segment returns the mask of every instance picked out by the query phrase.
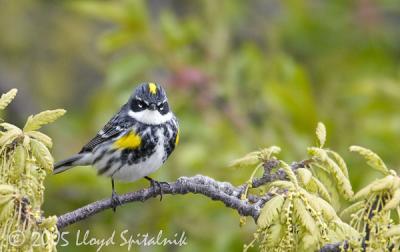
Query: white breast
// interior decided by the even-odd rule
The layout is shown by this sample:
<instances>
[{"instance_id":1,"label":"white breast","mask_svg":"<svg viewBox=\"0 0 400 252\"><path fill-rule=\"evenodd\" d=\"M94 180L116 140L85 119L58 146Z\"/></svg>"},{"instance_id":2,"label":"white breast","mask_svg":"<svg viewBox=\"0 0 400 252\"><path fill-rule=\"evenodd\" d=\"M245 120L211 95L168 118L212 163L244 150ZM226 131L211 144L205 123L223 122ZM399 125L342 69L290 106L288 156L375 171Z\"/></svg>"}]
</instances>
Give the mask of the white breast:
<instances>
[{"instance_id":1,"label":"white breast","mask_svg":"<svg viewBox=\"0 0 400 252\"><path fill-rule=\"evenodd\" d=\"M155 148L155 152L143 162L135 164L129 165L128 164L122 167L117 171L113 174L105 174L111 176L115 179L125 181L134 181L144 177L157 170L162 166L163 162L163 158L165 154L164 145L166 140L163 133L163 129L161 127L156 133L159 140ZM110 171L115 170L116 169L110 169Z\"/></svg>"}]
</instances>

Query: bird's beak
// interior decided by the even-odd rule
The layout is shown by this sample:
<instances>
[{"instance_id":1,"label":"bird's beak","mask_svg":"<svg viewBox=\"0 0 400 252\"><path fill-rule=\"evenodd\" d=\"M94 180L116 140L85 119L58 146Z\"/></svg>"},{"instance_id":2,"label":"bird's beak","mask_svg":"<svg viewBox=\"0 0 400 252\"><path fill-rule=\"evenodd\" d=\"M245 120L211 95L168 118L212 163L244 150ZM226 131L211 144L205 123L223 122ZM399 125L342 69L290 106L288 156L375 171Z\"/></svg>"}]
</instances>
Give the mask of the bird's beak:
<instances>
[{"instance_id":1,"label":"bird's beak","mask_svg":"<svg viewBox=\"0 0 400 252\"><path fill-rule=\"evenodd\" d=\"M149 105L149 109L152 110L156 110L157 106L156 108L156 104L152 103Z\"/></svg>"}]
</instances>

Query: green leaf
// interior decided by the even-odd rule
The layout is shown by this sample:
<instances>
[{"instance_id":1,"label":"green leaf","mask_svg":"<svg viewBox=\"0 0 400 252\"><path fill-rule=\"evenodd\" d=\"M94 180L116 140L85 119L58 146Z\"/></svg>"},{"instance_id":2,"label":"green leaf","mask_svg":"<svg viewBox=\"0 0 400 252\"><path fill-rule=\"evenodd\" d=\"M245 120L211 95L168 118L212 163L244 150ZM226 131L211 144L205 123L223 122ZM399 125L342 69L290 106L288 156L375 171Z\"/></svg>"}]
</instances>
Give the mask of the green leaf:
<instances>
[{"instance_id":1,"label":"green leaf","mask_svg":"<svg viewBox=\"0 0 400 252\"><path fill-rule=\"evenodd\" d=\"M38 131L29 131L31 132L27 132L26 134L35 139L43 143L46 147L51 148L52 146L52 139L48 136L47 135L42 133Z\"/></svg>"},{"instance_id":2,"label":"green leaf","mask_svg":"<svg viewBox=\"0 0 400 252\"><path fill-rule=\"evenodd\" d=\"M395 182L395 177L391 175L390 175L380 179L376 180L372 182L363 188L354 195L353 200L357 200L368 197L371 193L381 192L379 191L389 190L393 189L393 185L396 181Z\"/></svg>"},{"instance_id":3,"label":"green leaf","mask_svg":"<svg viewBox=\"0 0 400 252\"><path fill-rule=\"evenodd\" d=\"M314 219L311 215L309 211L307 209L304 202L299 198L297 198L297 197L293 199L293 203L294 211L298 219L305 229L307 229L310 233L314 233L318 232L317 224L316 223Z\"/></svg>"},{"instance_id":4,"label":"green leaf","mask_svg":"<svg viewBox=\"0 0 400 252\"><path fill-rule=\"evenodd\" d=\"M371 167L379 171L385 175L391 174L390 173L390 172L383 161L382 160L377 154L370 150L360 146L351 146L350 149L351 152L356 152L363 156L367 161L367 164Z\"/></svg>"},{"instance_id":5,"label":"green leaf","mask_svg":"<svg viewBox=\"0 0 400 252\"><path fill-rule=\"evenodd\" d=\"M298 170L297 168L296 174L297 172L297 176L303 185L307 185L311 180L312 178L312 174L308 169L304 168L299 168Z\"/></svg>"},{"instance_id":6,"label":"green leaf","mask_svg":"<svg viewBox=\"0 0 400 252\"><path fill-rule=\"evenodd\" d=\"M291 182L296 186L298 185L297 177L296 176L292 169L292 167L285 163L286 162L280 161L281 166L284 171Z\"/></svg>"},{"instance_id":7,"label":"green leaf","mask_svg":"<svg viewBox=\"0 0 400 252\"><path fill-rule=\"evenodd\" d=\"M269 232L266 238L267 238L267 245L270 245L271 247L276 246L279 244L282 239L283 235L284 235L285 227L283 226L278 222L271 225L268 231L270 231Z\"/></svg>"},{"instance_id":8,"label":"green leaf","mask_svg":"<svg viewBox=\"0 0 400 252\"><path fill-rule=\"evenodd\" d=\"M258 164L260 163L259 154L261 152L257 151L255 152L253 152L249 153L243 157L235 160L229 164L229 167L232 168L249 168L254 167Z\"/></svg>"},{"instance_id":9,"label":"green leaf","mask_svg":"<svg viewBox=\"0 0 400 252\"><path fill-rule=\"evenodd\" d=\"M16 130L20 132L21 134L22 132L23 131L16 126L12 124L8 123L0 123L0 126L6 130L7 131L12 130Z\"/></svg>"},{"instance_id":10,"label":"green leaf","mask_svg":"<svg viewBox=\"0 0 400 252\"><path fill-rule=\"evenodd\" d=\"M330 195L324 184L319 181L316 177L312 177L311 180L310 184L311 184L315 187L317 191L323 199L324 199L328 202L331 202L332 200Z\"/></svg>"},{"instance_id":11,"label":"green leaf","mask_svg":"<svg viewBox=\"0 0 400 252\"><path fill-rule=\"evenodd\" d=\"M273 220L278 217L285 199L282 195L277 195L271 199L264 205L258 218L257 223L259 227L264 228L272 224Z\"/></svg>"},{"instance_id":12,"label":"green leaf","mask_svg":"<svg viewBox=\"0 0 400 252\"><path fill-rule=\"evenodd\" d=\"M25 132L34 131L40 129L42 126L50 123L53 122L63 115L64 115L66 111L62 109L58 109L54 110L49 110L45 111L33 116L30 116L27 121L24 127L23 131Z\"/></svg>"},{"instance_id":13,"label":"green leaf","mask_svg":"<svg viewBox=\"0 0 400 252\"><path fill-rule=\"evenodd\" d=\"M4 133L0 138L0 146L4 146L10 143L15 140L19 135L20 137L21 132L20 130L13 129Z\"/></svg>"},{"instance_id":14,"label":"green leaf","mask_svg":"<svg viewBox=\"0 0 400 252\"><path fill-rule=\"evenodd\" d=\"M327 153L332 156L333 159L337 164L347 178L349 178L347 165L346 164L344 160L339 154L334 151L330 150L327 150Z\"/></svg>"},{"instance_id":15,"label":"green leaf","mask_svg":"<svg viewBox=\"0 0 400 252\"><path fill-rule=\"evenodd\" d=\"M30 143L32 151L32 153L39 165L45 169L45 171L49 173L53 171L53 165L54 161L52 156L46 146L41 142L37 140L33 139L31 139Z\"/></svg>"},{"instance_id":16,"label":"green leaf","mask_svg":"<svg viewBox=\"0 0 400 252\"><path fill-rule=\"evenodd\" d=\"M10 91L4 94L0 97L0 110L2 110L6 108L11 102L15 97L18 91L16 90L18 89L11 89Z\"/></svg>"},{"instance_id":17,"label":"green leaf","mask_svg":"<svg viewBox=\"0 0 400 252\"><path fill-rule=\"evenodd\" d=\"M321 122L319 122L316 129L316 133L318 140L320 149L321 148L324 146L324 145L326 141L326 130L325 125Z\"/></svg>"},{"instance_id":18,"label":"green leaf","mask_svg":"<svg viewBox=\"0 0 400 252\"><path fill-rule=\"evenodd\" d=\"M25 149L22 145L18 145L15 150L13 157L14 166L13 164L13 166L15 170L15 174L12 174L16 177L20 179L22 177L20 177L23 172L24 171L27 158L27 153Z\"/></svg>"},{"instance_id":19,"label":"green leaf","mask_svg":"<svg viewBox=\"0 0 400 252\"><path fill-rule=\"evenodd\" d=\"M331 206L332 205L323 199L306 191L303 191L303 194L306 198L308 202L311 206L314 209L321 212L326 222L332 221L334 219L338 218L335 209ZM303 190L305 189L300 189Z\"/></svg>"}]
</instances>

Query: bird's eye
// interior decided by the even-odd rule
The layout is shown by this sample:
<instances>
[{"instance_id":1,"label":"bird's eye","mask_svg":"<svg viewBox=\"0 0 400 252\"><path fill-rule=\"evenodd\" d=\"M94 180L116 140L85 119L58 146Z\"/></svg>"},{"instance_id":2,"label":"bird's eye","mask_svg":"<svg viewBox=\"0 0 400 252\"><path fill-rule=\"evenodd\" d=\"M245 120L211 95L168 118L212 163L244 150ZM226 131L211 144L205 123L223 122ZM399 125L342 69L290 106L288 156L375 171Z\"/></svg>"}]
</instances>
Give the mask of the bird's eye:
<instances>
[{"instance_id":1,"label":"bird's eye","mask_svg":"<svg viewBox=\"0 0 400 252\"><path fill-rule=\"evenodd\" d=\"M136 104L137 108L142 109L146 107L146 105L143 101L139 100L136 100Z\"/></svg>"},{"instance_id":2,"label":"bird's eye","mask_svg":"<svg viewBox=\"0 0 400 252\"><path fill-rule=\"evenodd\" d=\"M169 109L168 104L169 103L165 102L157 106L158 111L162 114L165 114L169 112Z\"/></svg>"}]
</instances>

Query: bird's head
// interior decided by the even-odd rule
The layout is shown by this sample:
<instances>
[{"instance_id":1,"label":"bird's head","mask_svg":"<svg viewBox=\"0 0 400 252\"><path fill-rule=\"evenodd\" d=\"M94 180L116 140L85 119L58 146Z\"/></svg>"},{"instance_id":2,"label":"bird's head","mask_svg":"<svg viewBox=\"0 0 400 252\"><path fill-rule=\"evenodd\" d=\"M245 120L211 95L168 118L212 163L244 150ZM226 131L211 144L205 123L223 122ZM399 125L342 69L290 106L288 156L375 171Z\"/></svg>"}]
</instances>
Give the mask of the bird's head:
<instances>
[{"instance_id":1,"label":"bird's head","mask_svg":"<svg viewBox=\"0 0 400 252\"><path fill-rule=\"evenodd\" d=\"M167 97L164 89L159 84L153 83L143 83L136 88L130 98L129 103L129 116L143 123L147 124L151 124L155 125L164 123L172 118L172 113L169 106Z\"/></svg>"}]
</instances>

